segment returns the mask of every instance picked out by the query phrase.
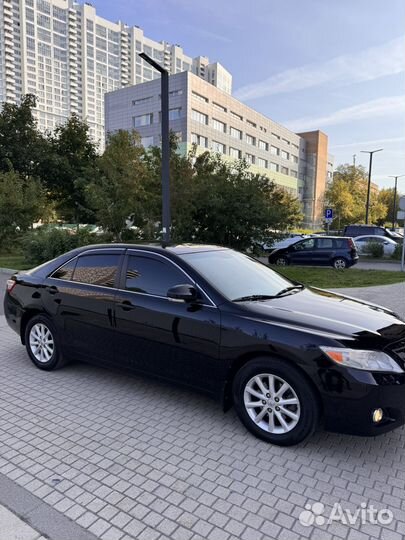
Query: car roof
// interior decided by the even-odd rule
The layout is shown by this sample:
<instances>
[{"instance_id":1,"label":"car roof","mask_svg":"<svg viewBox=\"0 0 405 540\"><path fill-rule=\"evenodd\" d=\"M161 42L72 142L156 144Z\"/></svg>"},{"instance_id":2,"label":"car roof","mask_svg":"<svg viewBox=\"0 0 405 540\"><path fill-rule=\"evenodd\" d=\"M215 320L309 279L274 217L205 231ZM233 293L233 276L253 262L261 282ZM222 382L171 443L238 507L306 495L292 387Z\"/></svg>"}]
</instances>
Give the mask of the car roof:
<instances>
[{"instance_id":1,"label":"car roof","mask_svg":"<svg viewBox=\"0 0 405 540\"><path fill-rule=\"evenodd\" d=\"M375 239L377 238L382 239L385 241L391 241L395 243L392 239L386 236L380 235L364 234L366 235L361 235L354 237L354 240L361 238L370 238Z\"/></svg>"},{"instance_id":2,"label":"car roof","mask_svg":"<svg viewBox=\"0 0 405 540\"><path fill-rule=\"evenodd\" d=\"M92 250L119 249L128 249L145 250L157 252L162 252L169 251L178 255L187 253L211 251L216 250L226 250L227 248L222 246L201 244L184 244L172 245L165 247L158 243L141 244L125 243L107 243L103 244L96 244L88 245L77 248L70 253L74 252L78 254L87 251Z\"/></svg>"}]
</instances>

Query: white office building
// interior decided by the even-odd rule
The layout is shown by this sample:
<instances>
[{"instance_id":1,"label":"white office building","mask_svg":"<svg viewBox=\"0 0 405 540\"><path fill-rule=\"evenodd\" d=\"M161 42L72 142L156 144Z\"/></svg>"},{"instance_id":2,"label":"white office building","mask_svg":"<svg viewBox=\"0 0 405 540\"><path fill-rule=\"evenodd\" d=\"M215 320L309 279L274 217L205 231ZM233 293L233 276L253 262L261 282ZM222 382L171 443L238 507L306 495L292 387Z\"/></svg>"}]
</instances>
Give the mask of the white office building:
<instances>
[{"instance_id":1,"label":"white office building","mask_svg":"<svg viewBox=\"0 0 405 540\"><path fill-rule=\"evenodd\" d=\"M0 102L18 103L24 94L31 93L37 95L37 107L36 114L41 131L51 130L74 112L89 123L92 135L102 149L104 142L104 93L127 86L145 82L159 77L158 73L140 58L138 53L144 51L165 67L172 74L184 71L190 71L227 93L232 93L232 75L219 63L212 63L205 57L190 58L180 46L147 38L140 27L131 27L121 22L112 22L98 16L95 7L88 3L80 5L72 0L0 0Z\"/></svg>"}]
</instances>

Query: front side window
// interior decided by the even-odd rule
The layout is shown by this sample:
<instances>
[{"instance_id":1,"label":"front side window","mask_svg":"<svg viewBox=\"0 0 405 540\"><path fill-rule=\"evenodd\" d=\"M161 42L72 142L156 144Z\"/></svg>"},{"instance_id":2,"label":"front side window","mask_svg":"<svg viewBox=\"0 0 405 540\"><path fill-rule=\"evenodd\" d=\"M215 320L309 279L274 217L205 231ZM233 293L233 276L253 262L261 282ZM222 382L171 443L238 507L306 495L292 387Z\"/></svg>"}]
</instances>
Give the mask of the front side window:
<instances>
[{"instance_id":1,"label":"front side window","mask_svg":"<svg viewBox=\"0 0 405 540\"><path fill-rule=\"evenodd\" d=\"M130 255L128 258L128 264L126 274L125 288L130 291L158 296L166 297L169 289L175 285L186 284L192 284L185 274L176 267L172 263L150 257L138 255Z\"/></svg>"},{"instance_id":2,"label":"front side window","mask_svg":"<svg viewBox=\"0 0 405 540\"><path fill-rule=\"evenodd\" d=\"M313 249L315 244L315 240L312 238L301 242L299 242L293 245L292 248L296 251L309 250Z\"/></svg>"},{"instance_id":3,"label":"front side window","mask_svg":"<svg viewBox=\"0 0 405 540\"><path fill-rule=\"evenodd\" d=\"M79 257L73 273L73 281L83 283L107 287L113 287L119 264L120 254L93 254L89 255L84 255Z\"/></svg>"}]
</instances>

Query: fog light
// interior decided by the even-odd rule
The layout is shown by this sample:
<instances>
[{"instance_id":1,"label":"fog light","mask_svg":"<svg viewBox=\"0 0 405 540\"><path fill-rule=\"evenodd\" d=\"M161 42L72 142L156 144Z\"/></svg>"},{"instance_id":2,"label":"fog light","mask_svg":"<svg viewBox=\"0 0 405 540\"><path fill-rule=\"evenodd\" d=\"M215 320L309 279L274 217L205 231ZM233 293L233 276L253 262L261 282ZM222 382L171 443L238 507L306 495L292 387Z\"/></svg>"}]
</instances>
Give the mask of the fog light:
<instances>
[{"instance_id":1,"label":"fog light","mask_svg":"<svg viewBox=\"0 0 405 540\"><path fill-rule=\"evenodd\" d=\"M372 416L374 424L375 423L380 423L383 418L383 410L380 408L374 410Z\"/></svg>"}]
</instances>

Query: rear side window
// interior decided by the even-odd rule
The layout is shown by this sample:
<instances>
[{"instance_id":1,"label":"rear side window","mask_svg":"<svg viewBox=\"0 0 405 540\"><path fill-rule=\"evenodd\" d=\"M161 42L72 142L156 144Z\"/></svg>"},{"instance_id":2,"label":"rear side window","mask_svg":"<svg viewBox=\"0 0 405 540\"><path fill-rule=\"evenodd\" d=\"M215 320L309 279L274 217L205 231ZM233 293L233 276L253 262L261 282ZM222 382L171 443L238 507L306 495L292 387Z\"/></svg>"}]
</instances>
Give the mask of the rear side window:
<instances>
[{"instance_id":1,"label":"rear side window","mask_svg":"<svg viewBox=\"0 0 405 540\"><path fill-rule=\"evenodd\" d=\"M333 240L329 238L321 238L317 240L317 248L320 249L332 249L333 247Z\"/></svg>"},{"instance_id":2,"label":"rear side window","mask_svg":"<svg viewBox=\"0 0 405 540\"><path fill-rule=\"evenodd\" d=\"M77 259L78 258L74 258L56 270L50 277L57 279L68 280L72 280L74 270L76 265Z\"/></svg>"},{"instance_id":3,"label":"rear side window","mask_svg":"<svg viewBox=\"0 0 405 540\"><path fill-rule=\"evenodd\" d=\"M192 284L185 274L170 262L142 256L129 256L128 259L125 288L131 291L166 297L168 289L176 285L183 284Z\"/></svg>"},{"instance_id":4,"label":"rear side window","mask_svg":"<svg viewBox=\"0 0 405 540\"><path fill-rule=\"evenodd\" d=\"M348 240L346 239L334 239L335 249L343 249L348 248Z\"/></svg>"},{"instance_id":5,"label":"rear side window","mask_svg":"<svg viewBox=\"0 0 405 540\"><path fill-rule=\"evenodd\" d=\"M118 269L120 254L93 254L91 255L84 255L79 257L73 273L73 281L83 283L113 288Z\"/></svg>"}]
</instances>

